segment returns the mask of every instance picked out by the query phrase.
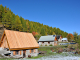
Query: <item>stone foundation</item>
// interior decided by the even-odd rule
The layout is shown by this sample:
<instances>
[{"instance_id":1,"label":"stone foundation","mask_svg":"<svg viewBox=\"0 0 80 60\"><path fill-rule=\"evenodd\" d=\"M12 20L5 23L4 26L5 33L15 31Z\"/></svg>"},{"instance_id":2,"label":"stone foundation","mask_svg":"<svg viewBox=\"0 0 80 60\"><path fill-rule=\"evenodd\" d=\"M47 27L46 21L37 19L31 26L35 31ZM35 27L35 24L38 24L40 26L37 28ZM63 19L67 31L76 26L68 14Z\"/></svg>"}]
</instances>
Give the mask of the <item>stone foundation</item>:
<instances>
[{"instance_id":1,"label":"stone foundation","mask_svg":"<svg viewBox=\"0 0 80 60\"><path fill-rule=\"evenodd\" d=\"M42 43L44 42L39 42L39 46L49 46L50 45L54 46L54 42L46 42Z\"/></svg>"},{"instance_id":2,"label":"stone foundation","mask_svg":"<svg viewBox=\"0 0 80 60\"><path fill-rule=\"evenodd\" d=\"M25 56L28 57L28 55L31 55L31 57L34 56L32 57L37 56L38 56L38 49L35 49L35 53L34 51L30 53L30 52L29 48L27 51L26 49ZM13 55L13 51L9 51L11 52L11 56L15 57L19 56L17 57L23 57L23 50L21 50L21 55L19 50L18 54ZM33 50L34 50L34 49L33 48Z\"/></svg>"}]
</instances>

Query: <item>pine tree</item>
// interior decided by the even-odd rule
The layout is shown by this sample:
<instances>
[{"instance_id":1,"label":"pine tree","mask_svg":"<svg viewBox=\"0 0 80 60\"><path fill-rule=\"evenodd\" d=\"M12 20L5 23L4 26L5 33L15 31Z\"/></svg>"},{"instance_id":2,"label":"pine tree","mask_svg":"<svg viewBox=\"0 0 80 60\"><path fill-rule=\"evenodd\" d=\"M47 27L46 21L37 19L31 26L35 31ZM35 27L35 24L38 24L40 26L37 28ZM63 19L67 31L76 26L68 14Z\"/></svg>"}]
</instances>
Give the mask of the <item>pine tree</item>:
<instances>
[{"instance_id":1,"label":"pine tree","mask_svg":"<svg viewBox=\"0 0 80 60\"><path fill-rule=\"evenodd\" d=\"M78 47L80 48L80 35L78 35L77 44L78 42L79 46Z\"/></svg>"},{"instance_id":2,"label":"pine tree","mask_svg":"<svg viewBox=\"0 0 80 60\"><path fill-rule=\"evenodd\" d=\"M26 29L28 33L30 28L29 25L29 20L26 20L26 26L27 28Z\"/></svg>"},{"instance_id":3,"label":"pine tree","mask_svg":"<svg viewBox=\"0 0 80 60\"><path fill-rule=\"evenodd\" d=\"M77 42L78 38L78 33L74 32L73 33L73 34L75 42Z\"/></svg>"},{"instance_id":4,"label":"pine tree","mask_svg":"<svg viewBox=\"0 0 80 60\"><path fill-rule=\"evenodd\" d=\"M8 13L4 13L4 15L2 19L2 21L4 25L4 27L9 28L7 29L11 29L11 23L12 25L11 21L11 17L12 17L11 11L6 12Z\"/></svg>"},{"instance_id":5,"label":"pine tree","mask_svg":"<svg viewBox=\"0 0 80 60\"><path fill-rule=\"evenodd\" d=\"M20 19L18 15L16 15L15 20L15 29L18 31L22 31L22 25Z\"/></svg>"},{"instance_id":6,"label":"pine tree","mask_svg":"<svg viewBox=\"0 0 80 60\"><path fill-rule=\"evenodd\" d=\"M21 16L20 18L22 26L22 31L27 32L26 22Z\"/></svg>"},{"instance_id":7,"label":"pine tree","mask_svg":"<svg viewBox=\"0 0 80 60\"><path fill-rule=\"evenodd\" d=\"M4 11L4 8L1 4L0 7L0 24L2 21L2 15Z\"/></svg>"},{"instance_id":8,"label":"pine tree","mask_svg":"<svg viewBox=\"0 0 80 60\"><path fill-rule=\"evenodd\" d=\"M44 28L42 28L40 33L42 36L46 35Z\"/></svg>"},{"instance_id":9,"label":"pine tree","mask_svg":"<svg viewBox=\"0 0 80 60\"><path fill-rule=\"evenodd\" d=\"M12 23L11 28L13 30L15 30L15 16L16 18L15 14L12 14L11 21L11 25Z\"/></svg>"}]
</instances>

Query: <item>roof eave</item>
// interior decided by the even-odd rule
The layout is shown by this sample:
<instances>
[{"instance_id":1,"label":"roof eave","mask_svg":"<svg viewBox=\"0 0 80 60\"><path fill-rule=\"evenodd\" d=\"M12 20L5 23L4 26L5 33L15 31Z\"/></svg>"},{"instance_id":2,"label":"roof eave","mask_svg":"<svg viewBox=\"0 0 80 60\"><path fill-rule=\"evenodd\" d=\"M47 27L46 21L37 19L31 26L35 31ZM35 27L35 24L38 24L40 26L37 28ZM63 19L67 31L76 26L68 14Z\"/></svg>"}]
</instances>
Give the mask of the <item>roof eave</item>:
<instances>
[{"instance_id":1,"label":"roof eave","mask_svg":"<svg viewBox=\"0 0 80 60\"><path fill-rule=\"evenodd\" d=\"M39 46L37 47L32 47L20 48L10 48L10 50L21 50L30 49L34 49L39 48Z\"/></svg>"},{"instance_id":2,"label":"roof eave","mask_svg":"<svg viewBox=\"0 0 80 60\"><path fill-rule=\"evenodd\" d=\"M40 42L54 42L54 40L52 41L37 41Z\"/></svg>"}]
</instances>

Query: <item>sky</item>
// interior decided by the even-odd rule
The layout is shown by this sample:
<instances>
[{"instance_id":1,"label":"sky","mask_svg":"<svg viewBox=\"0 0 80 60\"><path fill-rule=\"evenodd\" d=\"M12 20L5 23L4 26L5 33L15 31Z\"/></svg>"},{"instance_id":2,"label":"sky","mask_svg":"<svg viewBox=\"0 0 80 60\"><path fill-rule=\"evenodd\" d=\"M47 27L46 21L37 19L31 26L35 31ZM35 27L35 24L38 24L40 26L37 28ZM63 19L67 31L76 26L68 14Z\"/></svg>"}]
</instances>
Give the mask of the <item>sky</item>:
<instances>
[{"instance_id":1,"label":"sky","mask_svg":"<svg viewBox=\"0 0 80 60\"><path fill-rule=\"evenodd\" d=\"M9 6L9 10L10 8L12 12L16 15L22 16L24 19L28 19L30 21L38 22L42 24L43 22L43 25L47 25L51 27L55 27L60 29L64 31L65 32L74 34L72 33L74 32L78 32L76 33L80 34L80 0L0 0L0 4L2 4L2 5L7 7L8 8Z\"/></svg>"}]
</instances>

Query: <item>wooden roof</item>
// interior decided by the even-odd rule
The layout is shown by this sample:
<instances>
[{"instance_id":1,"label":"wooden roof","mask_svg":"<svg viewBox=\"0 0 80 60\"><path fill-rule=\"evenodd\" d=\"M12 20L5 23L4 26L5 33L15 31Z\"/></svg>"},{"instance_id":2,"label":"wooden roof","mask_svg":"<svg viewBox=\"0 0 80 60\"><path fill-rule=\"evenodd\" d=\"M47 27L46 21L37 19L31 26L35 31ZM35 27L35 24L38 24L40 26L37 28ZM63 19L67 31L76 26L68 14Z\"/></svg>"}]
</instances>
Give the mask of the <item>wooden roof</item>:
<instances>
[{"instance_id":1,"label":"wooden roof","mask_svg":"<svg viewBox=\"0 0 80 60\"><path fill-rule=\"evenodd\" d=\"M9 30L5 30L1 40L2 42L3 38L4 34L5 34L7 38L7 42L10 50L17 50L28 49L39 48L39 46L37 42L32 34L33 33L28 33L16 31ZM0 44L1 44L1 43L0 42Z\"/></svg>"}]
</instances>

